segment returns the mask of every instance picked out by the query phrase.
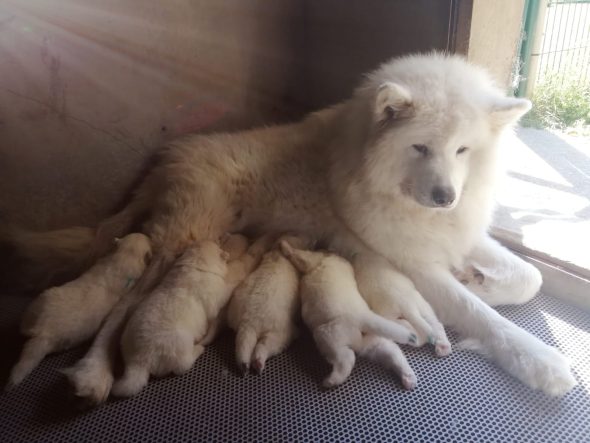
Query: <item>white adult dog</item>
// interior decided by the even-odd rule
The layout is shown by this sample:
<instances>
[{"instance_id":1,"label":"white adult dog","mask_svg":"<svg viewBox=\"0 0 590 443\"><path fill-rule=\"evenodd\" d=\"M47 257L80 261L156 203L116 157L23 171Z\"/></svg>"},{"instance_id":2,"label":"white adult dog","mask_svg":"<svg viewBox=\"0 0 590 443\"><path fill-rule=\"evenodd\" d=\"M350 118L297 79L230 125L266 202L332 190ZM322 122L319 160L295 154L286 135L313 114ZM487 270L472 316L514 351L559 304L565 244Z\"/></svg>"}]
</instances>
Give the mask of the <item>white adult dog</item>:
<instances>
[{"instance_id":1,"label":"white adult dog","mask_svg":"<svg viewBox=\"0 0 590 443\"><path fill-rule=\"evenodd\" d=\"M69 230L6 239L28 264L28 270L38 276L64 263L64 257L72 257L72 242L78 253L71 261L74 269L87 259L91 243L99 246L128 231L143 214L150 213L143 228L152 240L156 254L141 281L153 281L192 239L216 238L226 231L235 232L250 226L276 232L295 231L322 241L343 256L360 261L377 255L386 259L410 289L415 286L433 308L441 321L479 344L479 348L520 381L554 396L564 394L576 384L565 356L502 317L489 305L525 302L535 295L541 284L540 272L491 239L487 233L493 214L493 193L499 170L499 155L502 136L531 106L529 100L505 97L482 70L457 57L432 54L397 58L368 75L349 101L311 115L300 123L229 134L189 137L165 148L159 162L142 183L127 208L101 224L96 242L91 230L79 230L75 240L68 236ZM460 270L472 260L489 265L505 278L489 282L480 294L469 290L453 276L452 269ZM362 280L362 268L356 276Z\"/></svg>"}]
</instances>

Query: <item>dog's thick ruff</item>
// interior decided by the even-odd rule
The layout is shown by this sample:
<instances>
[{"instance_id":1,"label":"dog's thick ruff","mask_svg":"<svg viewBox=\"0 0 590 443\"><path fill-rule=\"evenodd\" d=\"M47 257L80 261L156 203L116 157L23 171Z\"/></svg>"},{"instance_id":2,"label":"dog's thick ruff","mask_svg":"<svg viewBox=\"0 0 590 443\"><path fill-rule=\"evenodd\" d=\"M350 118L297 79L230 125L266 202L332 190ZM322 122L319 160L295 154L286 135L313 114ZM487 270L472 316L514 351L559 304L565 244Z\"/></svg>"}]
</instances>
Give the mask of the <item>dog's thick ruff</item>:
<instances>
[{"instance_id":1,"label":"dog's thick ruff","mask_svg":"<svg viewBox=\"0 0 590 443\"><path fill-rule=\"evenodd\" d=\"M493 211L493 190L499 170L499 146L502 136L531 106L526 99L508 98L494 86L484 72L457 57L433 54L402 57L391 61L369 75L349 101L311 115L299 123L228 134L189 137L165 147L158 164L145 179L128 208L114 217L119 230L149 208L149 216L144 226L159 256L172 257L194 239L215 238L223 232L255 227L265 231L295 231L326 242L332 249L349 258L356 253L383 255L400 272L400 279L409 277L435 309L437 315L460 329L466 337L479 338L495 360L524 382L554 395L564 394L576 384L566 361L556 350L527 335L493 313L473 292L458 284L450 269L461 269L470 258L494 264L502 277L479 294L493 303L525 302L537 293L541 281L539 272L501 247L491 247L486 233ZM14 245L15 249L31 251L27 256L31 263L39 260L39 236ZM158 271L153 263L145 273L152 275ZM49 274L55 263L46 261ZM497 327L482 328L481 323Z\"/></svg>"}]
</instances>

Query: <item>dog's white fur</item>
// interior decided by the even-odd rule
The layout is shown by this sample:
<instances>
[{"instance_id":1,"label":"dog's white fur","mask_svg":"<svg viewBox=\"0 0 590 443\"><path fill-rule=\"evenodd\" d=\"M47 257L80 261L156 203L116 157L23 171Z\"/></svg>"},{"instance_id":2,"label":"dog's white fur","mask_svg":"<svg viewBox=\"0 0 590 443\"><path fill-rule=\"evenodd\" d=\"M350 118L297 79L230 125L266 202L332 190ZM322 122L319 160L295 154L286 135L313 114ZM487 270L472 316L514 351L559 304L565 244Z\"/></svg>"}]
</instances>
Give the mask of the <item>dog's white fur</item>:
<instances>
[{"instance_id":1,"label":"dog's white fur","mask_svg":"<svg viewBox=\"0 0 590 443\"><path fill-rule=\"evenodd\" d=\"M227 310L227 325L236 332L236 361L242 373L246 374L251 366L258 374L264 370L267 359L284 351L298 334L296 323L300 306L298 290L299 284L298 272L291 263L280 251L277 244L274 249L265 254L258 268L247 277L234 291ZM285 240L294 246L300 248L307 248L311 246L310 241L302 237L284 235L278 241Z\"/></svg>"},{"instance_id":2,"label":"dog's white fur","mask_svg":"<svg viewBox=\"0 0 590 443\"><path fill-rule=\"evenodd\" d=\"M361 257L353 261L359 289L364 299L372 310L383 317L398 321L415 331L418 337L418 346L427 342L434 345L436 354L441 357L449 355L451 351L451 346L443 326L440 322L429 304L424 299L407 278L400 278L400 274L394 271L389 263L382 257L375 255Z\"/></svg>"},{"instance_id":3,"label":"dog's white fur","mask_svg":"<svg viewBox=\"0 0 590 443\"><path fill-rule=\"evenodd\" d=\"M398 373L407 389L414 388L416 381L415 375L401 351L393 342L379 341L377 337L386 338L404 344L416 344L417 336L406 328L372 312L358 291L352 265L342 257L325 252L314 252L293 248L287 241L281 241L281 247L284 254L302 274L300 290L303 320L313 334L314 339L319 350L332 366L332 373L324 379L323 386L329 388L337 386L345 382L352 370L355 362L355 351L374 358ZM393 348L394 352L386 352Z\"/></svg>"},{"instance_id":4,"label":"dog's white fur","mask_svg":"<svg viewBox=\"0 0 590 443\"><path fill-rule=\"evenodd\" d=\"M122 239L117 239L117 248L114 253L103 258L81 277L62 286L50 288L38 296L29 306L23 317L21 328L23 334L30 337L25 344L19 360L12 369L9 379L9 387L18 384L50 353L68 349L90 338L96 333L105 317L124 293L128 292L134 283L142 274L151 254L150 240L144 234L130 234Z\"/></svg>"},{"instance_id":5,"label":"dog's white fur","mask_svg":"<svg viewBox=\"0 0 590 443\"><path fill-rule=\"evenodd\" d=\"M144 228L154 244L155 256L141 280L151 282L190 241L215 238L225 231L236 232L252 227L275 232L294 231L327 243L330 248L358 263L379 256L386 259L407 287L419 290L444 324L454 327L462 336L479 341L482 350L521 381L554 396L568 392L576 383L564 356L500 316L489 304L523 303L533 297L542 283L539 271L487 237L493 210L493 191L499 170L499 154L503 135L530 107L528 100L505 97L483 71L457 57L432 54L396 58L370 74L350 99L334 107L313 114L299 123L228 134L189 137L168 146L161 154L160 161L143 182L129 206L102 224L102 237L127 231L142 214L150 212ZM56 238L66 238L69 231L16 239L16 249L34 265L35 259L49 269L63 264L63 249ZM451 270L467 267L472 259L485 264L502 278L488 280L484 289L476 294L456 280ZM79 240L72 267L88 254ZM37 252L45 239L55 260ZM363 281L361 268L356 277Z\"/></svg>"},{"instance_id":6,"label":"dog's white fur","mask_svg":"<svg viewBox=\"0 0 590 443\"><path fill-rule=\"evenodd\" d=\"M124 375L113 386L112 393L117 396L131 396L136 394L146 385L150 375L160 377L171 373L182 374L189 370L215 336L218 329L220 312L226 305L234 289L258 263L266 249L265 240L261 239L254 243L243 256L233 250L225 251L215 242L205 241L187 249L162 282L138 307L128 322L122 335L121 348L125 365ZM230 254L237 258L227 264Z\"/></svg>"}]
</instances>

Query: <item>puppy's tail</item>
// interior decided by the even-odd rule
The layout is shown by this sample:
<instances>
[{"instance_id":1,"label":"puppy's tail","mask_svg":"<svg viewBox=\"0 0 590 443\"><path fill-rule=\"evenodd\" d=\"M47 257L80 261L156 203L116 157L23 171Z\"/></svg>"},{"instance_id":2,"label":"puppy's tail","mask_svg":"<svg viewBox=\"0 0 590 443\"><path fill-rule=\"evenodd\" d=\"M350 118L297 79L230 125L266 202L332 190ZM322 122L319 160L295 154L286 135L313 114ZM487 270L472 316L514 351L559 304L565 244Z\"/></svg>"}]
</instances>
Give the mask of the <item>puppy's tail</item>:
<instances>
[{"instance_id":1,"label":"puppy's tail","mask_svg":"<svg viewBox=\"0 0 590 443\"><path fill-rule=\"evenodd\" d=\"M0 282L8 287L30 290L42 289L71 280L93 265L96 260L110 251L113 245L113 238L128 234L140 215L148 210L148 201L144 198L136 198L120 212L104 220L97 228L83 227L75 227L43 232L30 231L13 225L0 224Z\"/></svg>"},{"instance_id":2,"label":"puppy's tail","mask_svg":"<svg viewBox=\"0 0 590 443\"><path fill-rule=\"evenodd\" d=\"M122 377L114 383L111 391L114 396L121 397L130 397L138 393L147 385L149 377L149 372L147 368L139 365L128 365Z\"/></svg>"},{"instance_id":3,"label":"puppy's tail","mask_svg":"<svg viewBox=\"0 0 590 443\"><path fill-rule=\"evenodd\" d=\"M236 337L236 359L240 372L245 376L249 370L252 357L258 338L255 330L248 326L243 326L241 325L238 330Z\"/></svg>"},{"instance_id":4,"label":"puppy's tail","mask_svg":"<svg viewBox=\"0 0 590 443\"><path fill-rule=\"evenodd\" d=\"M361 328L365 333L369 333L388 338L400 344L404 344L417 345L417 335L405 327L395 322L380 316L371 311L368 311L362 315L360 323Z\"/></svg>"},{"instance_id":5,"label":"puppy's tail","mask_svg":"<svg viewBox=\"0 0 590 443\"><path fill-rule=\"evenodd\" d=\"M54 341L45 337L35 337L28 340L24 347L19 360L12 369L6 387L8 389L22 382L39 364L47 354L51 353L54 349Z\"/></svg>"}]
</instances>

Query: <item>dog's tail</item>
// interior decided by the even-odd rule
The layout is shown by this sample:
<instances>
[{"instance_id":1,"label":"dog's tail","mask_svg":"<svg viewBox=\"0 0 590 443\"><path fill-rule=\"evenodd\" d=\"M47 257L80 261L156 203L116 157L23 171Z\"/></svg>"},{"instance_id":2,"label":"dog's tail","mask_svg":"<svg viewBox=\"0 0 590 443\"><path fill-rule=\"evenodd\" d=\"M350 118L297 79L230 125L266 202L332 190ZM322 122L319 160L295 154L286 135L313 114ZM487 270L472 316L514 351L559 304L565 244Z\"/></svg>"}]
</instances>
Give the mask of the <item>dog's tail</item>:
<instances>
[{"instance_id":1,"label":"dog's tail","mask_svg":"<svg viewBox=\"0 0 590 443\"><path fill-rule=\"evenodd\" d=\"M395 322L380 316L369 310L361 316L360 326L363 332L369 333L388 338L400 344L404 344L417 345L417 335L405 327Z\"/></svg>"},{"instance_id":2,"label":"dog's tail","mask_svg":"<svg viewBox=\"0 0 590 443\"><path fill-rule=\"evenodd\" d=\"M128 234L139 217L149 209L149 200L142 195L141 198L134 198L123 210L101 222L97 228L83 227L73 227L64 229L42 232L31 231L11 225L0 225L0 281L4 285L26 290L41 289L73 279L94 264L96 260L110 251L113 246L113 239Z\"/></svg>"},{"instance_id":3,"label":"dog's tail","mask_svg":"<svg viewBox=\"0 0 590 443\"><path fill-rule=\"evenodd\" d=\"M9 378L6 388L7 390L23 381L39 364L43 360L45 356L54 351L54 341L46 337L38 336L40 337L34 337L28 340L24 347L19 360L12 369Z\"/></svg>"},{"instance_id":4,"label":"dog's tail","mask_svg":"<svg viewBox=\"0 0 590 443\"><path fill-rule=\"evenodd\" d=\"M147 368L143 366L133 364L127 366L123 375L123 376L114 383L111 391L114 396L121 397L130 397L138 393L147 385L149 378L149 372Z\"/></svg>"},{"instance_id":5,"label":"dog's tail","mask_svg":"<svg viewBox=\"0 0 590 443\"><path fill-rule=\"evenodd\" d=\"M249 326L244 325L240 325L236 335L236 339L235 343L236 349L236 360L240 371L243 375L247 374L250 368L250 364L254 350L258 340L258 338L255 330Z\"/></svg>"}]
</instances>

